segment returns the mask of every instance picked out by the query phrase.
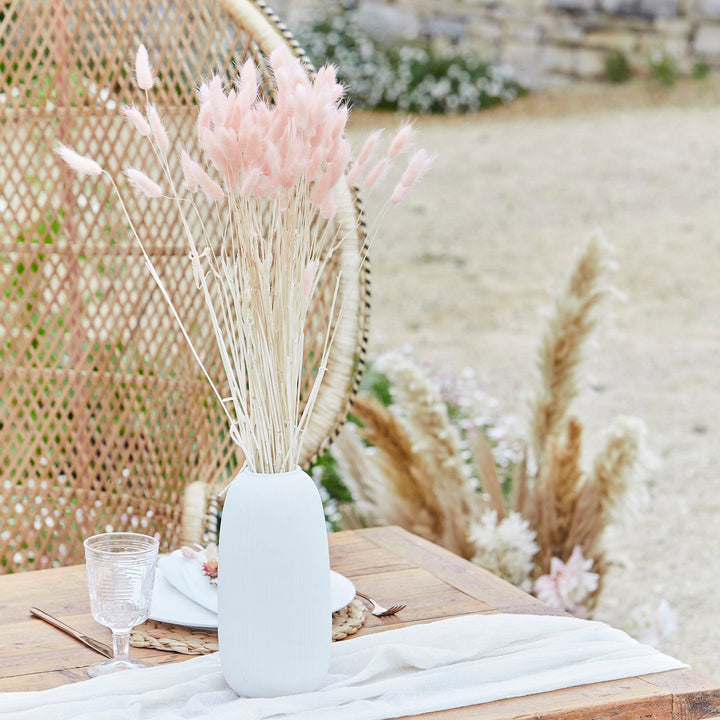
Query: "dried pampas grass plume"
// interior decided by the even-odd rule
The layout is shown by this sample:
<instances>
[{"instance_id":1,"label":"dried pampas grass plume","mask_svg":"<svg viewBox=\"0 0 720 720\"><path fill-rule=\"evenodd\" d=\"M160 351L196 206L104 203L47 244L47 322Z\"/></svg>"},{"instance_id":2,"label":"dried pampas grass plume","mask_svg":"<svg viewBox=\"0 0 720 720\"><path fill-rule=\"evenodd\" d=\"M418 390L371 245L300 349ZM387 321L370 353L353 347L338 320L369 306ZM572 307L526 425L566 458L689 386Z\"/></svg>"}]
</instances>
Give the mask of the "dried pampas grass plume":
<instances>
[{"instance_id":1,"label":"dried pampas grass plume","mask_svg":"<svg viewBox=\"0 0 720 720\"><path fill-rule=\"evenodd\" d=\"M444 521L441 545L466 558L472 557L474 550L469 538L469 529L478 512L478 497L470 486L468 467L463 458L459 431L450 421L447 406L443 401L438 388L415 363L399 353L389 353L380 357L377 362L378 369L386 375L391 383L394 406L411 438L414 452L424 458L428 465L433 479L435 501L439 512Z\"/></svg>"},{"instance_id":2,"label":"dried pampas grass plume","mask_svg":"<svg viewBox=\"0 0 720 720\"><path fill-rule=\"evenodd\" d=\"M566 561L575 546L568 534L577 510L583 479L583 473L581 468L582 438L582 426L576 418L570 418L565 427L563 435L552 436L547 445L545 457L534 493L534 511L531 516L531 524L536 529L540 550L536 557L536 570L538 574L550 573L550 560L554 556Z\"/></svg>"},{"instance_id":3,"label":"dried pampas grass plume","mask_svg":"<svg viewBox=\"0 0 720 720\"><path fill-rule=\"evenodd\" d=\"M598 487L602 513L606 522L610 522L620 506L620 501L627 496L640 481L647 462L647 452L645 444L646 426L639 418L620 416L603 432L603 444L594 459L590 482Z\"/></svg>"},{"instance_id":4,"label":"dried pampas grass plume","mask_svg":"<svg viewBox=\"0 0 720 720\"><path fill-rule=\"evenodd\" d=\"M375 448L373 460L384 477L387 493L376 500L378 504L370 509L387 524L396 524L437 543L441 543L444 522L435 495L435 479L428 464L422 454L415 452L411 439L402 424L390 411L374 398L358 395L353 405L353 412L363 425L360 431L363 438Z\"/></svg>"},{"instance_id":5,"label":"dried pampas grass plume","mask_svg":"<svg viewBox=\"0 0 720 720\"><path fill-rule=\"evenodd\" d=\"M592 235L576 255L562 290L555 300L553 311L538 352L539 385L531 406L530 434L531 446L538 465L542 463L548 439L558 432L578 391L578 368L582 358L583 344L597 324L596 309L611 290L606 278L611 267L607 242L597 233Z\"/></svg>"},{"instance_id":6,"label":"dried pampas grass plume","mask_svg":"<svg viewBox=\"0 0 720 720\"><path fill-rule=\"evenodd\" d=\"M345 522L346 513L340 508L343 519L342 526L346 529L354 529L361 522L360 518L367 518L368 526L376 525L380 520L377 514L377 509L386 506L387 486L385 477L367 450L358 430L352 423L347 423L336 439L331 450L344 484L353 498L353 507L356 506L357 512L352 512L352 520L350 524Z\"/></svg>"}]
</instances>

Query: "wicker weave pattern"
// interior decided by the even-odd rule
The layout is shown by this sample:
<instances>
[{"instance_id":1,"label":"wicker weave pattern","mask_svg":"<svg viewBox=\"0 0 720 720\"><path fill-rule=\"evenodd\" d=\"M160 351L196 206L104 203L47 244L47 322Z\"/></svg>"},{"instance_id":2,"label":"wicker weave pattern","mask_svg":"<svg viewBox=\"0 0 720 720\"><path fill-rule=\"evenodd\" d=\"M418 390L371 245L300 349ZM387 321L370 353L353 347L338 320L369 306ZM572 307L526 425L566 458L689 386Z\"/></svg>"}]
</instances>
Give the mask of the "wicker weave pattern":
<instances>
[{"instance_id":1,"label":"wicker weave pattern","mask_svg":"<svg viewBox=\"0 0 720 720\"><path fill-rule=\"evenodd\" d=\"M198 480L214 485L238 465L223 417L137 251L117 202L106 183L78 180L51 152L58 139L95 158L114 173L131 164L153 173L147 146L118 115L118 105L140 100L132 77L138 42L148 45L158 81L153 94L170 133L193 152L196 82L217 70L232 76L234 66L249 54L257 59L283 41L304 57L291 36L261 1L131 0L120 4L95 0L11 1L0 12L0 67L5 81L0 102L4 141L0 161L0 205L3 232L0 241L0 290L2 294L0 344L0 572L82 561L82 538L99 531L128 529L161 534L162 550L179 544L183 487ZM337 260L334 274L343 269L341 294L346 300L315 422L307 437L303 455L307 463L341 426L363 367L369 294L360 207L349 193L339 219L357 238ZM127 191L128 208L183 317L197 319L191 333L213 374L220 372L200 293L190 292L188 253L172 203L152 203ZM317 373L318 345L336 278L330 277L307 330L307 378ZM265 78L264 92L273 91Z\"/></svg>"}]
</instances>

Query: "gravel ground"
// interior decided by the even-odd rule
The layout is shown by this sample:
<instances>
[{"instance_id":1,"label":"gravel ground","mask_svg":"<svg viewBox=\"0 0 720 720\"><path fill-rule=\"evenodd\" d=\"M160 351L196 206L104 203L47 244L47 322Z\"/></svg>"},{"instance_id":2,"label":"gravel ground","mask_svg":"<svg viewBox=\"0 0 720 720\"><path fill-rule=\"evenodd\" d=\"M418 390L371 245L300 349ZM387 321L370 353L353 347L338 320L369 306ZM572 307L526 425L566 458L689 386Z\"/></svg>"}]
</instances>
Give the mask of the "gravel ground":
<instances>
[{"instance_id":1,"label":"gravel ground","mask_svg":"<svg viewBox=\"0 0 720 720\"><path fill-rule=\"evenodd\" d=\"M433 170L411 196L385 218L373 247L373 291L372 348L376 352L410 343L416 357L454 370L472 366L485 390L498 399L503 411L522 420L533 379L534 352L543 326L541 313L558 287L575 247L598 227L614 247L618 268L613 281L626 299L613 301L585 365L587 384L575 408L584 425L589 448L610 419L621 414L641 417L648 426L648 443L658 461L649 478L647 499L622 534L623 542L608 576L596 617L622 627L632 607L666 599L678 615L679 629L658 646L692 664L698 672L720 680L720 609L717 600L720 536L720 225L720 82L708 81L683 84L664 92L645 83L613 89L588 89L534 96L502 109L470 117L419 119L420 140L437 158ZM359 115L352 120L359 137L370 126L394 126L395 118Z\"/></svg>"}]
</instances>

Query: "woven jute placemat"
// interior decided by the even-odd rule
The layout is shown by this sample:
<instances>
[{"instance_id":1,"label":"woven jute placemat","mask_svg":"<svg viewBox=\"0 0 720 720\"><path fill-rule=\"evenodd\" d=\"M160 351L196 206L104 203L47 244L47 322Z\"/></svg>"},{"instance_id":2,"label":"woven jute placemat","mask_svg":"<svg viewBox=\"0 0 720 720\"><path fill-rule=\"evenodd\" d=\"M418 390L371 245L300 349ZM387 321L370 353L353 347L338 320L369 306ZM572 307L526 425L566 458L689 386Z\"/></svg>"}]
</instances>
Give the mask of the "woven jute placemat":
<instances>
[{"instance_id":1,"label":"woven jute placemat","mask_svg":"<svg viewBox=\"0 0 720 720\"><path fill-rule=\"evenodd\" d=\"M150 620L131 630L131 645L135 647L152 648L186 654L208 654L218 651L217 631L199 630ZM332 615L332 641L338 641L356 633L365 622L366 614L366 607L359 598L355 598L349 605Z\"/></svg>"}]
</instances>

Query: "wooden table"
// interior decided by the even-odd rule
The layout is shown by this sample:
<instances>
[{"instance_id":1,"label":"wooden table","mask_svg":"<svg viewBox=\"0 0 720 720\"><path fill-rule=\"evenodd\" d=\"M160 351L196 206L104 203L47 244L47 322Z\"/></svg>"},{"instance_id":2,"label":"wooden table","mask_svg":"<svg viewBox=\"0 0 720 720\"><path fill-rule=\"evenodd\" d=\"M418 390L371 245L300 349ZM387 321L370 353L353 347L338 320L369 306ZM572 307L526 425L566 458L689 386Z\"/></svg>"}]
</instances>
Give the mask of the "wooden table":
<instances>
[{"instance_id":1,"label":"wooden table","mask_svg":"<svg viewBox=\"0 0 720 720\"><path fill-rule=\"evenodd\" d=\"M397 616L381 619L370 616L361 633L368 633L462 614L498 612L552 614L552 610L534 598L468 562L399 528L389 527L337 533L330 536L332 568L350 578L360 590L384 602L405 601L409 606ZM109 641L110 631L96 624L90 614L84 565L64 568L0 576L0 691L37 690L86 679L84 668L101 657L71 638L29 615L28 607L35 604L98 639ZM720 715L720 685L684 669L494 702L474 707L424 714L426 720L448 719L455 720L499 720L503 718L594 718L700 719ZM154 650L130 648L132 654L154 664L181 661L189 656Z\"/></svg>"}]
</instances>

